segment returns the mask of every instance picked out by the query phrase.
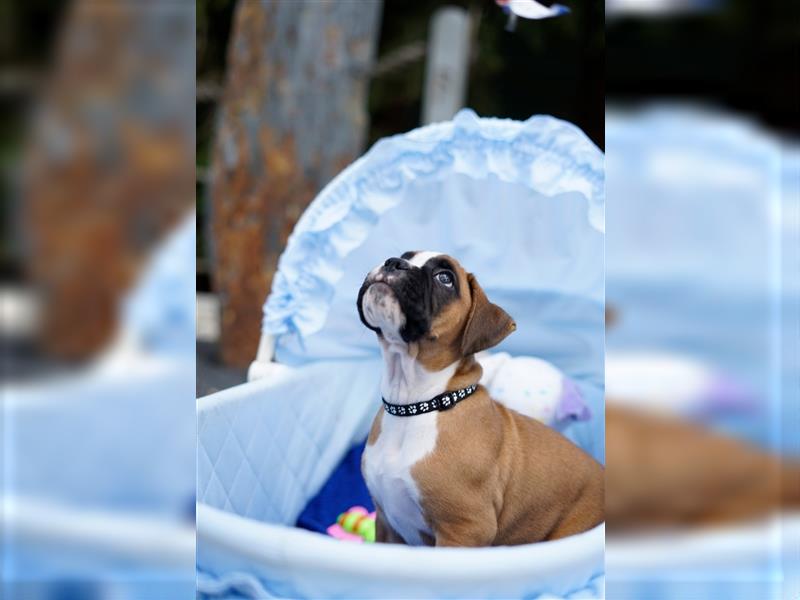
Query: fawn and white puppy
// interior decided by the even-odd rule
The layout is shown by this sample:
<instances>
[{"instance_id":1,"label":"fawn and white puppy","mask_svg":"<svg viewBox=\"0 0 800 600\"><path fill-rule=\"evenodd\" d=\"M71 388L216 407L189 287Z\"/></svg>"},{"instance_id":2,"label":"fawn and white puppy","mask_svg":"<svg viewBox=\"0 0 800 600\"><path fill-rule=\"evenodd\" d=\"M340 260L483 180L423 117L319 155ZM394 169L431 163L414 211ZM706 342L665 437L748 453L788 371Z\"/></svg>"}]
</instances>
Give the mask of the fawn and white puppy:
<instances>
[{"instance_id":1,"label":"fawn and white puppy","mask_svg":"<svg viewBox=\"0 0 800 600\"><path fill-rule=\"evenodd\" d=\"M517 327L507 312L489 301L473 275L466 272L453 257L433 252L408 252L397 258L390 258L368 274L356 300L361 321L377 334L385 361L381 389L384 404L374 420L362 461L363 473L377 510L377 541L415 545L464 546L512 545L555 539L582 532L604 521L604 467L553 429L492 399L479 383L482 371L473 354L498 344Z\"/></svg>"}]
</instances>

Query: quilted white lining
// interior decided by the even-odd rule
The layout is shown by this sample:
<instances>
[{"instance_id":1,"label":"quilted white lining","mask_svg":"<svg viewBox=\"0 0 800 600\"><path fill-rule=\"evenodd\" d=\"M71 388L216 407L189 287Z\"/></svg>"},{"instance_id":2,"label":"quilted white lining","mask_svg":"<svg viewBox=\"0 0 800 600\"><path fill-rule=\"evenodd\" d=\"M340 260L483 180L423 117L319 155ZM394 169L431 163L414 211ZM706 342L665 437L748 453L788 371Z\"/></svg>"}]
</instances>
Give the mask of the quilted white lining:
<instances>
[{"instance_id":1,"label":"quilted white lining","mask_svg":"<svg viewBox=\"0 0 800 600\"><path fill-rule=\"evenodd\" d=\"M437 568L433 574L423 566L433 560L440 564L442 549L352 545L291 527L305 504L315 494L351 444L365 437L374 414L380 408L379 363L356 360L314 363L291 369L279 381L259 380L198 400L198 587L209 597L233 595L236 591L256 597L283 596L296 597L382 597L388 595L408 597L441 597L441 589L451 589L461 597L513 597L517 596L536 597L548 592L553 597L594 597L602 584L604 527L558 542L509 548L455 549L460 557L446 568ZM463 565L472 565L466 578ZM405 567L397 570L398 560Z\"/></svg>"}]
</instances>

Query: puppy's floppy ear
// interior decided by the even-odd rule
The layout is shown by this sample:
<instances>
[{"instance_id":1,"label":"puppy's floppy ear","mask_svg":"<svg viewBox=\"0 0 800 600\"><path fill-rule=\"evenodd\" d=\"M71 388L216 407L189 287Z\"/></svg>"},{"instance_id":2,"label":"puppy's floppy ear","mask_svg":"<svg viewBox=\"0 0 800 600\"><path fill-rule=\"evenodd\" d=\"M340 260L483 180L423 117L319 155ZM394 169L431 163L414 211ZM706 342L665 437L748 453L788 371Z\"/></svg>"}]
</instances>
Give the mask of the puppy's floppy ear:
<instances>
[{"instance_id":1,"label":"puppy's floppy ear","mask_svg":"<svg viewBox=\"0 0 800 600\"><path fill-rule=\"evenodd\" d=\"M472 304L462 336L461 350L463 357L495 346L516 329L516 325L512 318L500 307L490 302L474 276L470 272L467 276L471 294Z\"/></svg>"}]
</instances>

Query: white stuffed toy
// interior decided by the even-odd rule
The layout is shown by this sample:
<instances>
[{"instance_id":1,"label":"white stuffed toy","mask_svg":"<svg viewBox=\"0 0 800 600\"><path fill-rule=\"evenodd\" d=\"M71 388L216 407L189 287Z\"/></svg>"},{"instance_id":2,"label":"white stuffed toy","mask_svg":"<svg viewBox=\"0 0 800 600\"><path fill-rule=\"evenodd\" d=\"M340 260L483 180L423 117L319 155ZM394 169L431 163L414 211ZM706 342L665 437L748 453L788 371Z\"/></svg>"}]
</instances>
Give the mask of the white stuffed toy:
<instances>
[{"instance_id":1,"label":"white stuffed toy","mask_svg":"<svg viewBox=\"0 0 800 600\"><path fill-rule=\"evenodd\" d=\"M507 353L492 353L484 352L475 356L483 368L483 374L480 383L486 387L491 397L517 412L532 417L549 426L563 425L571 421L588 420L591 415L576 385L552 364L541 359L527 356L513 357Z\"/></svg>"}]
</instances>

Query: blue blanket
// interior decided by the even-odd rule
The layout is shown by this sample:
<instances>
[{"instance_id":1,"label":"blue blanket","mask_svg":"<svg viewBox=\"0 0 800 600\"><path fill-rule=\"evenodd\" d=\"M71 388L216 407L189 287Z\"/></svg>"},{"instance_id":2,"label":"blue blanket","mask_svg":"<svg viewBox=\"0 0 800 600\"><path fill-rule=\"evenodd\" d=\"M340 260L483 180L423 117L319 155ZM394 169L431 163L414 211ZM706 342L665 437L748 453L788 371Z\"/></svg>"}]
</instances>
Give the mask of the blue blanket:
<instances>
[{"instance_id":1,"label":"blue blanket","mask_svg":"<svg viewBox=\"0 0 800 600\"><path fill-rule=\"evenodd\" d=\"M298 517L297 526L308 530L325 533L328 527L335 523L339 514L354 506L362 506L371 511L375 509L361 473L361 458L366 442L364 441L352 447L333 471L316 496L311 499Z\"/></svg>"}]
</instances>

